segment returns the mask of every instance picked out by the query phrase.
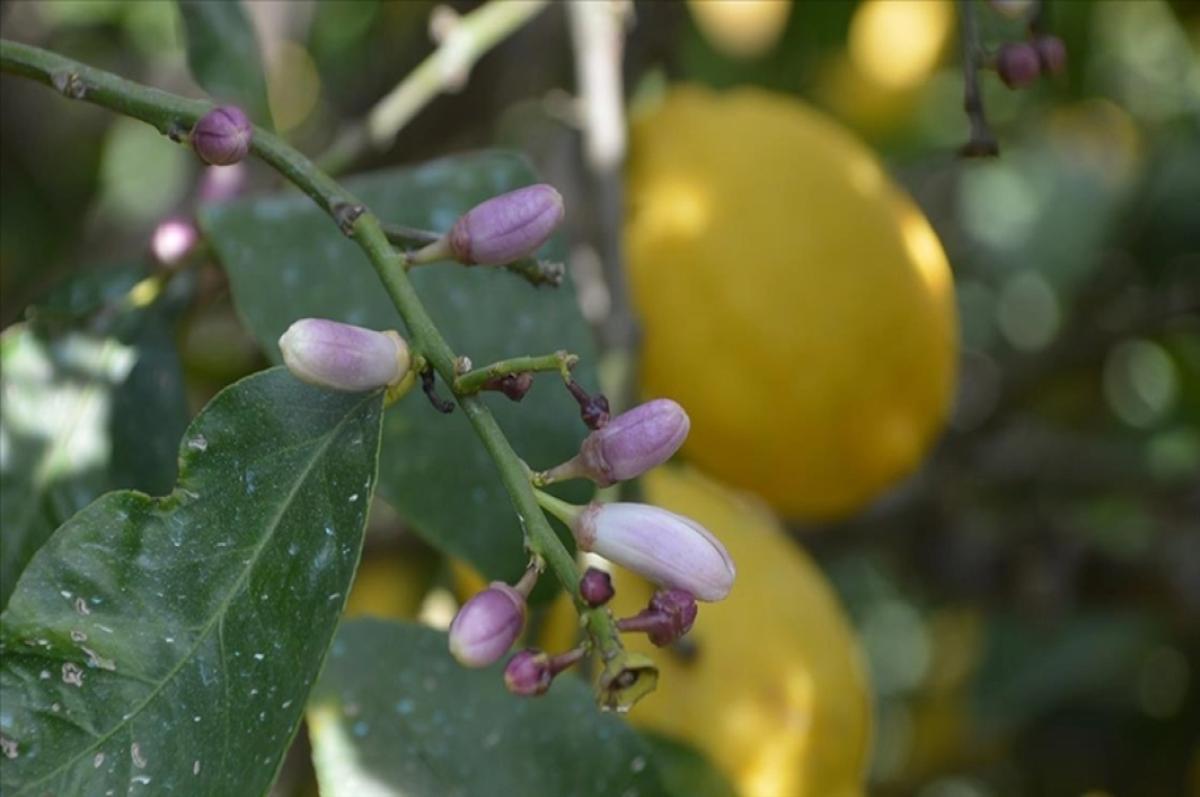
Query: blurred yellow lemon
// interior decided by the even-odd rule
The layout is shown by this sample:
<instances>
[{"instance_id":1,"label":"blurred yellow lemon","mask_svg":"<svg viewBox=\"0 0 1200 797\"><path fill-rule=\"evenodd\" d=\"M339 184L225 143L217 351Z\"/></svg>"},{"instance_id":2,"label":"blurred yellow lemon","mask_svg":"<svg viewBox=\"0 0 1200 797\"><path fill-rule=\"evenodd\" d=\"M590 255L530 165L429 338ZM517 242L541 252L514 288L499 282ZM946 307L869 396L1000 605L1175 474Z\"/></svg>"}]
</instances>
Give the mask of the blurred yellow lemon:
<instances>
[{"instance_id":1,"label":"blurred yellow lemon","mask_svg":"<svg viewBox=\"0 0 1200 797\"><path fill-rule=\"evenodd\" d=\"M685 741L705 751L745 797L850 797L862 795L871 724L867 679L858 644L834 593L818 568L787 535L775 518L692 470L662 467L644 478L646 500L695 519L724 541L738 566L738 579L729 598L716 604L702 604L693 631L685 638L688 654L655 648L640 635L627 635L628 647L651 655L661 669L657 690L638 703L629 716L632 723ZM613 574L616 595L611 605L617 617L635 614L643 608L654 590L646 581L617 568Z\"/></svg>"},{"instance_id":2,"label":"blurred yellow lemon","mask_svg":"<svg viewBox=\"0 0 1200 797\"><path fill-rule=\"evenodd\" d=\"M770 51L778 41L786 25L791 6L791 0L687 0L687 6L695 23L705 38L716 50L729 57L739 59L758 57Z\"/></svg>"},{"instance_id":3,"label":"blurred yellow lemon","mask_svg":"<svg viewBox=\"0 0 1200 797\"><path fill-rule=\"evenodd\" d=\"M426 548L392 548L364 552L348 597L345 616L349 618L369 616L390 619L414 619L433 580L436 557Z\"/></svg>"},{"instance_id":4,"label":"blurred yellow lemon","mask_svg":"<svg viewBox=\"0 0 1200 797\"><path fill-rule=\"evenodd\" d=\"M949 411L955 380L957 333L951 272L938 238L921 212L892 182L873 153L841 126L796 98L750 88L717 94L697 87L673 87L660 104L634 119L628 177L627 257L633 297L645 330L641 379L646 393L678 400L691 415L692 430L683 452L730 485L755 491L785 515L826 518L852 512L916 469Z\"/></svg>"}]
</instances>

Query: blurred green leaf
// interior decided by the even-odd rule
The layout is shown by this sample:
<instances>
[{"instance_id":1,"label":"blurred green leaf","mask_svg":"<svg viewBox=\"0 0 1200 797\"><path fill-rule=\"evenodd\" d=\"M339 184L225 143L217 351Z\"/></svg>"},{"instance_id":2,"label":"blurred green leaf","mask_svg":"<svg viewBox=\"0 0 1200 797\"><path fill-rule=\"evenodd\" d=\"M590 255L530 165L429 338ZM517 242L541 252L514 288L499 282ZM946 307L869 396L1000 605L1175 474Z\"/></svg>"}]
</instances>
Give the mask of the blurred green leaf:
<instances>
[{"instance_id":1,"label":"blurred green leaf","mask_svg":"<svg viewBox=\"0 0 1200 797\"><path fill-rule=\"evenodd\" d=\"M647 731L641 731L639 735L649 750L651 759L655 762L667 791L673 797L737 797L737 791L704 755L695 748L665 736Z\"/></svg>"},{"instance_id":2,"label":"blurred green leaf","mask_svg":"<svg viewBox=\"0 0 1200 797\"><path fill-rule=\"evenodd\" d=\"M403 327L365 256L305 196L289 193L203 208L200 222L229 275L235 302L268 356L279 362L278 337L299 317L323 317L378 329ZM520 527L494 465L461 412L441 416L416 390L386 414L379 490L428 541L442 551L469 561L487 578L516 579L526 564ZM479 365L507 357L567 349L582 356L575 376L587 389L595 388L593 349L569 280L559 289L535 288L505 270L447 264L413 270L412 279L431 315L455 351ZM438 160L413 170L379 172L346 181L346 186L385 221L439 230L447 230L461 213L490 196L535 182L536 176L522 159L497 151ZM486 398L519 454L534 468L549 467L574 455L585 432L577 408L555 375L542 375L522 404L513 404L495 393ZM562 260L563 242L556 238L541 255ZM573 500L586 500L588 490L577 485L561 494ZM549 594L544 587L536 594L540 600Z\"/></svg>"},{"instance_id":3,"label":"blurred green leaf","mask_svg":"<svg viewBox=\"0 0 1200 797\"><path fill-rule=\"evenodd\" d=\"M162 302L143 308L131 308L121 302L144 273L140 268L88 270L66 281L27 312L30 322L8 328L0 339L0 381L5 399L0 417L0 591L0 607L5 605L23 568L54 530L72 515L107 490L130 488L154 494L168 493L175 481L177 444L188 422L179 360L171 336L172 305Z\"/></svg>"},{"instance_id":4,"label":"blurred green leaf","mask_svg":"<svg viewBox=\"0 0 1200 797\"><path fill-rule=\"evenodd\" d=\"M446 634L419 626L375 620L344 622L310 702L308 718L317 775L324 797L357 797L364 794L400 794L410 797L492 797L499 794L527 797L609 797L613 795L666 796L652 760L632 729L616 716L598 712L588 686L573 677L560 677L547 694L535 700L513 696L505 689L500 666L475 671L458 665L449 654Z\"/></svg>"},{"instance_id":5,"label":"blurred green leaf","mask_svg":"<svg viewBox=\"0 0 1200 797\"><path fill-rule=\"evenodd\" d=\"M184 23L187 46L187 61L192 76L219 104L232 103L242 108L255 124L271 129L272 122L258 44L254 30L237 0L177 0Z\"/></svg>"},{"instance_id":6,"label":"blurred green leaf","mask_svg":"<svg viewBox=\"0 0 1200 797\"><path fill-rule=\"evenodd\" d=\"M0 779L5 795L136 793L139 784L148 792L222 796L266 793L299 724L306 699L333 636L358 559L375 476L381 416L381 394L338 394L302 384L281 368L247 378L220 393L194 421L180 446L181 480L171 496L155 499L134 491L110 493L72 518L32 560L0 621L0 721L7 757Z\"/></svg>"}]
</instances>

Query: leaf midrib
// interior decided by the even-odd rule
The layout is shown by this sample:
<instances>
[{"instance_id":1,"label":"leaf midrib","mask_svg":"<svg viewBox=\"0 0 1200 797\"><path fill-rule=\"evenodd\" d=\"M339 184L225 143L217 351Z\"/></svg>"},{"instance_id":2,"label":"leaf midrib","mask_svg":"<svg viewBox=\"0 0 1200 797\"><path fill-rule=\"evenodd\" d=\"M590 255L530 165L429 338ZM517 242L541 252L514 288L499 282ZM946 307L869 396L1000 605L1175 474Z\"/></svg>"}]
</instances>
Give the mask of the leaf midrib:
<instances>
[{"instance_id":1,"label":"leaf midrib","mask_svg":"<svg viewBox=\"0 0 1200 797\"><path fill-rule=\"evenodd\" d=\"M256 546L250 561L229 590L229 595L220 603L219 608L200 630L195 642L144 700L102 736L58 767L20 789L17 794L29 794L30 790L69 770L73 765L103 745L125 727L154 701L194 655L228 611L228 607L242 591L250 572L254 570L263 552L274 536L282 519L302 484L306 482L316 463L349 422L368 401L379 399L379 394L373 393L363 401L353 406L328 434L318 447L316 453L295 481L280 509L271 520L261 542ZM177 495L185 485L179 482L171 495Z\"/></svg>"}]
</instances>

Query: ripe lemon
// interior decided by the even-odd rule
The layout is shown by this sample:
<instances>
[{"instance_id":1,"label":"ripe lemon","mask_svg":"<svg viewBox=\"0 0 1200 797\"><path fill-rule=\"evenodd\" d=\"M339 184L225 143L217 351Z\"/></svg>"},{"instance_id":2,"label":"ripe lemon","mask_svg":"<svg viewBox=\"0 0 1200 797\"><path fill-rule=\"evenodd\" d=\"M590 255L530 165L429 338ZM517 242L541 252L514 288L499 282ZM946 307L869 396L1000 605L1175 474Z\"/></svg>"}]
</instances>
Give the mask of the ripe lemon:
<instances>
[{"instance_id":1,"label":"ripe lemon","mask_svg":"<svg viewBox=\"0 0 1200 797\"><path fill-rule=\"evenodd\" d=\"M867 677L857 642L837 599L819 569L788 536L775 518L691 469L661 467L644 477L646 500L697 520L727 544L740 573L730 596L720 603L702 604L694 628L684 640L695 647L686 658L671 649L656 649L642 635L626 635L627 647L651 655L661 670L657 690L633 707L630 722L691 743L708 754L744 797L851 797L862 795L871 719ZM617 617L635 614L645 606L654 589L644 580L616 567L613 576L616 593L611 606Z\"/></svg>"},{"instance_id":2,"label":"ripe lemon","mask_svg":"<svg viewBox=\"0 0 1200 797\"><path fill-rule=\"evenodd\" d=\"M771 50L778 42L784 30L792 5L791 0L688 0L687 5L692 18L707 41L722 54L735 59L748 59L762 56Z\"/></svg>"},{"instance_id":3,"label":"ripe lemon","mask_svg":"<svg viewBox=\"0 0 1200 797\"><path fill-rule=\"evenodd\" d=\"M718 93L695 87L673 87L661 103L633 120L627 185L629 218L625 232L632 295L644 327L642 382L648 394L669 396L686 406L693 424L684 454L729 484L758 492L783 514L819 519L852 512L915 469L945 420L954 388L957 332L951 274L942 247L924 216L890 180L877 158L847 130L796 98L750 88Z\"/></svg>"}]
</instances>

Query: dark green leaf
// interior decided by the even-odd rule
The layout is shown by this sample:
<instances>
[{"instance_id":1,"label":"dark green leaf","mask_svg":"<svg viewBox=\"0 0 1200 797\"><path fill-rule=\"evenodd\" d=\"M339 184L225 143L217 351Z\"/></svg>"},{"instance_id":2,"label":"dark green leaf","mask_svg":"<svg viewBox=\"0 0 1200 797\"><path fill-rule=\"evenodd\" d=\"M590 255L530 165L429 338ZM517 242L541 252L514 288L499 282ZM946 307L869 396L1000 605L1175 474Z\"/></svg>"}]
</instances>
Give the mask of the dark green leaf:
<instances>
[{"instance_id":1,"label":"dark green leaf","mask_svg":"<svg viewBox=\"0 0 1200 797\"><path fill-rule=\"evenodd\" d=\"M277 339L295 319L312 315L380 329L401 328L400 320L363 253L303 196L290 193L204 208L200 220L229 275L236 304L268 355L279 361ZM416 390L386 415L379 490L435 547L470 562L488 578L515 579L525 566L521 531L495 467L460 411L442 416ZM415 269L412 278L432 316L455 350L479 365L507 357L567 349L583 356L576 374L583 385L594 389L593 349L570 282L558 289L536 288L504 270L443 265ZM462 212L489 196L536 181L526 162L509 154L490 152L441 160L410 171L382 172L347 181L347 186L386 221L446 230ZM577 407L556 376L542 374L521 405L491 393L487 400L520 455L536 469L552 466L574 454L584 433ZM563 243L556 239L542 255L562 259ZM581 501L588 493L577 486L564 496Z\"/></svg>"},{"instance_id":2,"label":"dark green leaf","mask_svg":"<svg viewBox=\"0 0 1200 797\"><path fill-rule=\"evenodd\" d=\"M408 797L494 797L505 794L526 797L596 797L665 795L650 757L637 736L618 716L598 713L588 686L576 678L560 677L545 696L535 699L517 698L505 690L500 666L479 670L464 669L449 656L446 634L414 625L364 620L346 622L339 630L329 659L310 701L308 719L318 777L324 797L354 797L368 793L404 794Z\"/></svg>"},{"instance_id":3,"label":"dark green leaf","mask_svg":"<svg viewBox=\"0 0 1200 797\"><path fill-rule=\"evenodd\" d=\"M668 792L673 797L737 797L737 791L724 776L700 751L686 744L662 735L647 731L641 731L640 736L659 772Z\"/></svg>"},{"instance_id":4,"label":"dark green leaf","mask_svg":"<svg viewBox=\"0 0 1200 797\"><path fill-rule=\"evenodd\" d=\"M187 61L192 77L219 103L236 104L244 110L255 124L271 129L272 123L258 45L254 30L237 0L177 0L183 20L187 45Z\"/></svg>"},{"instance_id":5,"label":"dark green leaf","mask_svg":"<svg viewBox=\"0 0 1200 797\"><path fill-rule=\"evenodd\" d=\"M136 492L110 493L83 510L56 532L27 567L0 622L0 732L7 756L0 780L5 795L141 793L225 796L263 794L274 778L334 632L358 558L375 476L381 419L381 394L340 394L303 385L281 368L247 378L220 393L189 427L180 448L180 483L169 497L155 499Z\"/></svg>"},{"instance_id":6,"label":"dark green leaf","mask_svg":"<svg viewBox=\"0 0 1200 797\"><path fill-rule=\"evenodd\" d=\"M59 286L50 296L30 309L31 323L8 328L0 341L4 401L0 421L4 452L0 465L0 605L5 605L23 567L57 527L103 492L127 487L155 494L168 492L176 479L176 448L187 423L187 409L178 357L171 338L169 307L163 303L138 310L120 304L143 275L142 269L92 270Z\"/></svg>"}]
</instances>

